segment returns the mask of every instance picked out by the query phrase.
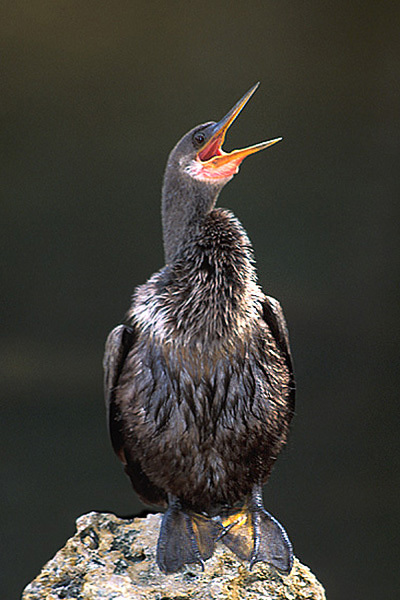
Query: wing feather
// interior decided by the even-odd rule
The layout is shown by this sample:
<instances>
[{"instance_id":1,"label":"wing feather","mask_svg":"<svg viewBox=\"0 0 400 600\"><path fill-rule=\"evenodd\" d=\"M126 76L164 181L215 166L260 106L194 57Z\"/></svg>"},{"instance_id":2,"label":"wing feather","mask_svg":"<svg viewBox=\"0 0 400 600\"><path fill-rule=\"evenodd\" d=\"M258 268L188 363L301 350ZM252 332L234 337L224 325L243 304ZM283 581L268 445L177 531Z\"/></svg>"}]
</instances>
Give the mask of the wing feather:
<instances>
[{"instance_id":1,"label":"wing feather","mask_svg":"<svg viewBox=\"0 0 400 600\"><path fill-rule=\"evenodd\" d=\"M295 400L295 381L292 358L289 340L288 329L282 308L279 302L274 298L270 296L266 296L266 300L263 304L263 316L265 321L269 327L272 334L277 344L278 348L285 358L290 374L290 386L291 390L290 397L290 403L293 411L294 410Z\"/></svg>"},{"instance_id":2,"label":"wing feather","mask_svg":"<svg viewBox=\"0 0 400 600\"><path fill-rule=\"evenodd\" d=\"M112 330L107 338L103 363L104 369L104 391L107 413L107 419L110 437L114 450L122 460L121 451L123 447L123 440L121 431L120 416L118 407L115 401L115 392L118 382L126 357L133 345L135 340L135 333L133 328L125 325L119 325Z\"/></svg>"}]
</instances>

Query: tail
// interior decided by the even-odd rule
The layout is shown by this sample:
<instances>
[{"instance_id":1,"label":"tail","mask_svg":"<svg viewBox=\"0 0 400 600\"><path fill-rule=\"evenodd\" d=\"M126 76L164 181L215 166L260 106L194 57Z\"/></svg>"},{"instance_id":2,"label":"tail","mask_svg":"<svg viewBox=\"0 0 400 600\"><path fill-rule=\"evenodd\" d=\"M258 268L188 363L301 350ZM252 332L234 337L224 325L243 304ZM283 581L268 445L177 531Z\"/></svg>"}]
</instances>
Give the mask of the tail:
<instances>
[{"instance_id":1,"label":"tail","mask_svg":"<svg viewBox=\"0 0 400 600\"><path fill-rule=\"evenodd\" d=\"M182 510L180 506L171 504L163 517L157 547L157 564L164 573L172 573L177 571L185 564L200 563L204 571L204 561L212 556L217 538L221 531L221 526L210 518L203 515Z\"/></svg>"}]
</instances>

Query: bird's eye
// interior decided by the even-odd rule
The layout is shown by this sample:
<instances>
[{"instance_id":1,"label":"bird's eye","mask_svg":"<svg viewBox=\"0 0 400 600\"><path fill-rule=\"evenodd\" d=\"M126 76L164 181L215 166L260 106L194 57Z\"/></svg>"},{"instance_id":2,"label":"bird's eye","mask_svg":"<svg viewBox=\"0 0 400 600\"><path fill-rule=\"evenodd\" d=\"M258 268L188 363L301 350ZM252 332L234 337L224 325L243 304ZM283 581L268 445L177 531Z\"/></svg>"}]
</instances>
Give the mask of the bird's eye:
<instances>
[{"instance_id":1,"label":"bird's eye","mask_svg":"<svg viewBox=\"0 0 400 600\"><path fill-rule=\"evenodd\" d=\"M203 144L205 140L205 136L204 134L199 132L194 135L194 140L197 145L199 145Z\"/></svg>"}]
</instances>

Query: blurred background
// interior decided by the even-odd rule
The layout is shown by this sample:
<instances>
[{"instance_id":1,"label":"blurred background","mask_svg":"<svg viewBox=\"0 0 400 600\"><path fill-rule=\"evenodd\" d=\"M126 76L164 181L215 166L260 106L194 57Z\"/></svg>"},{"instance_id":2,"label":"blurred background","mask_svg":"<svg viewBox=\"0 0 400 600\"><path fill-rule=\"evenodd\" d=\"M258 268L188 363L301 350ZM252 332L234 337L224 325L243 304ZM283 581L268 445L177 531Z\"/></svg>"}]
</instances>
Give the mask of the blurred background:
<instances>
[{"instance_id":1,"label":"blurred background","mask_svg":"<svg viewBox=\"0 0 400 600\"><path fill-rule=\"evenodd\" d=\"M236 178L224 189L218 205L231 208L244 224L254 244L260 281L265 291L281 300L288 320L298 382L297 413L288 446L280 458L265 492L265 505L287 527L297 555L325 584L329 600L390 598L396 596L398 565L395 555L399 532L398 370L399 314L398 279L400 51L399 36L400 7L397 2L237 2L130 2L35 0L2 3L1 14L1 250L2 282L0 498L1 597L14 598L74 532L74 519L91 509L129 515L143 510L109 445L102 394L102 352L107 332L123 320L133 289L164 264L159 209L161 180L167 155L180 136L197 123L220 118L259 79L261 86L229 133L225 150L283 135L284 142L247 160Z\"/></svg>"}]
</instances>

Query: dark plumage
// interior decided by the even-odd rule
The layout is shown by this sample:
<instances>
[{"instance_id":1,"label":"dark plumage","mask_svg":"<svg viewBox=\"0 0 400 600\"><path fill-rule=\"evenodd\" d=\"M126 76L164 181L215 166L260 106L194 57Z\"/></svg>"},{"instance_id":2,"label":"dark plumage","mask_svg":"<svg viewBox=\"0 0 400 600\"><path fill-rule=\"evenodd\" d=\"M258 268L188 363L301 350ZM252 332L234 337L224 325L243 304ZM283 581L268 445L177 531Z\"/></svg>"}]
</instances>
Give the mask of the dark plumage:
<instances>
[{"instance_id":1,"label":"dark plumage","mask_svg":"<svg viewBox=\"0 0 400 600\"><path fill-rule=\"evenodd\" d=\"M114 449L122 461L136 491L144 502L167 507L158 542L157 560L162 571L173 572L186 563L203 561L211 556L216 540L220 539L240 557L253 563L261 559L288 573L292 563L291 545L283 528L262 506L261 490L286 439L294 407L294 381L286 324L279 302L263 294L257 283L251 244L242 225L229 211L214 208L220 190L233 177L244 157L278 140L225 154L221 148L228 127L255 90L255 85L219 123L212 122L196 127L181 139L170 154L165 173L162 196L163 229L166 265L136 290L128 316L128 324L116 327L108 337L105 356L105 389L111 438Z\"/></svg>"}]
</instances>

